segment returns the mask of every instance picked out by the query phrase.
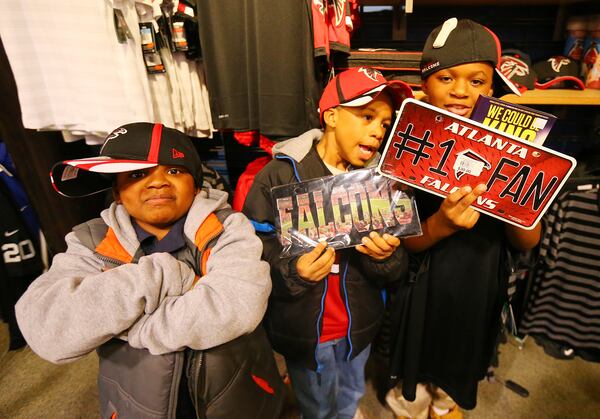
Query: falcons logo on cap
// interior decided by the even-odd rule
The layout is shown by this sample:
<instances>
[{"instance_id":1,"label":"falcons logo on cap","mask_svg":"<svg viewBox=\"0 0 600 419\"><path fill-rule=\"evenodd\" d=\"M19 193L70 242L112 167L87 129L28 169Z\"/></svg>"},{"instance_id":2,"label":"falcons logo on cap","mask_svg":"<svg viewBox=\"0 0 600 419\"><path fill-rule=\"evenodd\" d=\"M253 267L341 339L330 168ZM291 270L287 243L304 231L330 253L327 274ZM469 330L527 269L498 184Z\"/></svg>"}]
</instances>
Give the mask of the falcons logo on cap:
<instances>
[{"instance_id":1,"label":"falcons logo on cap","mask_svg":"<svg viewBox=\"0 0 600 419\"><path fill-rule=\"evenodd\" d=\"M476 176L480 176L483 169L491 169L491 164L487 160L475 152L469 149L457 153L457 154L453 168L456 179L459 179L466 174Z\"/></svg>"},{"instance_id":2,"label":"falcons logo on cap","mask_svg":"<svg viewBox=\"0 0 600 419\"><path fill-rule=\"evenodd\" d=\"M374 81L378 81L378 77L383 77L381 72L377 70L371 68L361 67L358 71L364 74L369 78Z\"/></svg>"},{"instance_id":3,"label":"falcons logo on cap","mask_svg":"<svg viewBox=\"0 0 600 419\"><path fill-rule=\"evenodd\" d=\"M503 60L500 66L500 72L504 75L509 79L511 79L515 76L525 76L529 74L529 67L526 63L519 59L515 57L511 56L502 57Z\"/></svg>"},{"instance_id":4,"label":"falcons logo on cap","mask_svg":"<svg viewBox=\"0 0 600 419\"><path fill-rule=\"evenodd\" d=\"M115 138L122 134L128 133L126 129L121 127L115 130L108 135L106 139L107 141Z\"/></svg>"},{"instance_id":5,"label":"falcons logo on cap","mask_svg":"<svg viewBox=\"0 0 600 419\"><path fill-rule=\"evenodd\" d=\"M559 73L562 66L570 64L570 59L563 57L553 57L547 60L550 64L552 69L554 72Z\"/></svg>"},{"instance_id":6,"label":"falcons logo on cap","mask_svg":"<svg viewBox=\"0 0 600 419\"><path fill-rule=\"evenodd\" d=\"M113 139L118 137L120 135L125 134L127 133L127 129L120 127L111 132L106 138L104 143L101 148L100 153L102 153L102 151L105 147L108 142Z\"/></svg>"}]
</instances>

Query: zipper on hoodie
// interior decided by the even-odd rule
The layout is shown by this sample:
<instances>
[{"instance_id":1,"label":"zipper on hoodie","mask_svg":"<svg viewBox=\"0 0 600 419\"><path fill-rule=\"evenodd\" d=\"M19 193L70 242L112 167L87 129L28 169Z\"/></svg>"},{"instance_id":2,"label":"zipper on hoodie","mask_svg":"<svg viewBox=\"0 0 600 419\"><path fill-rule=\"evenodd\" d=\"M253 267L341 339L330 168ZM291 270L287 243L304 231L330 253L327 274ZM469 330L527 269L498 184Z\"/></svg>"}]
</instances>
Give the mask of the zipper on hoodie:
<instances>
[{"instance_id":1,"label":"zipper on hoodie","mask_svg":"<svg viewBox=\"0 0 600 419\"><path fill-rule=\"evenodd\" d=\"M206 249L209 243L221 234L224 230L224 229L221 223L221 226L218 231L217 231L213 234L206 240L204 244L200 250L200 254L204 252Z\"/></svg>"},{"instance_id":2,"label":"zipper on hoodie","mask_svg":"<svg viewBox=\"0 0 600 419\"><path fill-rule=\"evenodd\" d=\"M351 338L352 318L351 311L350 311L348 294L347 290L346 281L347 272L349 264L349 260L347 259L345 264L344 271L342 277L342 287L344 294L344 300L348 318L348 323L347 336L348 346L347 361L351 361L350 360L353 350L352 342Z\"/></svg>"},{"instance_id":3,"label":"zipper on hoodie","mask_svg":"<svg viewBox=\"0 0 600 419\"><path fill-rule=\"evenodd\" d=\"M125 262L102 255L98 253L96 253L96 257L100 260L106 263L113 264L117 266L120 266L125 264Z\"/></svg>"},{"instance_id":4,"label":"zipper on hoodie","mask_svg":"<svg viewBox=\"0 0 600 419\"><path fill-rule=\"evenodd\" d=\"M186 374L188 379L188 383L191 387L191 395L192 401L196 415L196 419L205 419L204 411L206 406L199 404L199 383L201 371L203 365L204 351L195 351L189 350L189 359L187 361L187 369ZM204 387L204 380L201 387Z\"/></svg>"}]
</instances>

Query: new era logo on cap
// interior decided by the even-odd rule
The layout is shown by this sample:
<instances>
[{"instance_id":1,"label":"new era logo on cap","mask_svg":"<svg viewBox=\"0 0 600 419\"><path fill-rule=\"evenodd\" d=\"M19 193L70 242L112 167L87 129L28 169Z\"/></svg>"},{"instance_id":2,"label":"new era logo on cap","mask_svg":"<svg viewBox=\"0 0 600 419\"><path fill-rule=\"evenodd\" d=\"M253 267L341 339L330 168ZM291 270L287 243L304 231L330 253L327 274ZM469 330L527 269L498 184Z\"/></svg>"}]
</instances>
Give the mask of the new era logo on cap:
<instances>
[{"instance_id":1,"label":"new era logo on cap","mask_svg":"<svg viewBox=\"0 0 600 419\"><path fill-rule=\"evenodd\" d=\"M173 159L180 159L185 157L185 154L179 151L174 148L172 148L172 155Z\"/></svg>"},{"instance_id":2,"label":"new era logo on cap","mask_svg":"<svg viewBox=\"0 0 600 419\"><path fill-rule=\"evenodd\" d=\"M51 180L55 189L64 196L77 197L85 196L108 189L112 186L112 178L106 174L112 174L144 169L160 165L184 166L194 178L196 185L202 185L202 176L201 161L189 137L180 131L158 124L144 123L127 124L116 129L107 136L99 157L64 161L53 166L51 173Z\"/></svg>"}]
</instances>

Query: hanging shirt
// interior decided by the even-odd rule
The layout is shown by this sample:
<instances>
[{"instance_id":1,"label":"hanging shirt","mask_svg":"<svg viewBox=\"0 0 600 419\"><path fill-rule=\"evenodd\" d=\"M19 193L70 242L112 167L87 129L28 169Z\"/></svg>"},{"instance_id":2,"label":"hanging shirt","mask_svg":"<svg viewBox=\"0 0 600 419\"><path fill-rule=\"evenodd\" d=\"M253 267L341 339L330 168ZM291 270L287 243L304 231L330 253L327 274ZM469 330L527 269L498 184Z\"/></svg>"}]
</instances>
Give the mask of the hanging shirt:
<instances>
[{"instance_id":1,"label":"hanging shirt","mask_svg":"<svg viewBox=\"0 0 600 419\"><path fill-rule=\"evenodd\" d=\"M358 19L358 4L357 0L312 0L311 4L314 56L325 56L329 59L330 54L332 50L344 52L350 52L350 36L354 29L354 24Z\"/></svg>"},{"instance_id":2,"label":"hanging shirt","mask_svg":"<svg viewBox=\"0 0 600 419\"><path fill-rule=\"evenodd\" d=\"M19 212L23 221L26 225L29 233L37 243L40 232L40 228L38 218L30 203L26 192L22 184L16 176L16 170L4 142L0 141L0 179L4 184L9 192L15 207Z\"/></svg>"},{"instance_id":3,"label":"hanging shirt","mask_svg":"<svg viewBox=\"0 0 600 419\"><path fill-rule=\"evenodd\" d=\"M520 331L520 333L541 335L549 339L573 348L577 353L581 350L593 350L598 353L600 346L600 281L598 273L600 269L600 192L596 189L587 191L568 191L559 196L544 217L545 221L539 253L539 259L531 282L531 290Z\"/></svg>"},{"instance_id":4,"label":"hanging shirt","mask_svg":"<svg viewBox=\"0 0 600 419\"><path fill-rule=\"evenodd\" d=\"M299 1L263 0L249 0L233 12L230 3L220 0L197 0L200 39L213 122L217 129L230 129L240 131L258 130L261 134L274 138L295 136L320 125L317 110L321 90L322 78L315 69L310 24L310 4Z\"/></svg>"},{"instance_id":5,"label":"hanging shirt","mask_svg":"<svg viewBox=\"0 0 600 419\"><path fill-rule=\"evenodd\" d=\"M15 2L6 0L0 0L0 32L17 85L24 127L34 129L68 130L81 135L89 134L98 135L105 134L118 126L133 120L151 122L153 118L147 94L148 90L143 61L137 63L140 46L137 42L139 31L135 22L134 2L122 0L95 2L73 2L68 0ZM113 6L123 11L133 37L120 45L115 33L114 11Z\"/></svg>"},{"instance_id":6,"label":"hanging shirt","mask_svg":"<svg viewBox=\"0 0 600 419\"><path fill-rule=\"evenodd\" d=\"M168 73L147 74L144 58L139 23L151 21L156 17L152 1L110 0L95 2L73 2L68 0L12 2L0 0L0 33L17 86L24 127L32 129L62 131L65 141L84 139L90 145L102 144L107 134L117 127L131 121L148 122L159 122L197 137L211 137L213 132L207 91L198 63L183 56L174 59L168 49L159 49ZM118 20L128 35L119 41L114 20Z\"/></svg>"}]
</instances>

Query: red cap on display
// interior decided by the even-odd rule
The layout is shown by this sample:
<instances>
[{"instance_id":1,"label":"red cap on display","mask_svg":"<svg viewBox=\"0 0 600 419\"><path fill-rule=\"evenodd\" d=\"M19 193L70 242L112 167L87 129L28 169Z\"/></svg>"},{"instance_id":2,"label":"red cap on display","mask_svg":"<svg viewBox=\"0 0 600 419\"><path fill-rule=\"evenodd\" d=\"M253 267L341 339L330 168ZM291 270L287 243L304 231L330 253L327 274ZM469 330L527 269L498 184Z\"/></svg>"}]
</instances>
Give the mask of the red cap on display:
<instances>
[{"instance_id":1,"label":"red cap on display","mask_svg":"<svg viewBox=\"0 0 600 419\"><path fill-rule=\"evenodd\" d=\"M409 85L401 81L387 81L380 71L367 67L355 67L340 73L330 80L324 90L319 103L319 111L321 124L323 125L323 115L326 110L339 106L355 107L364 106L376 98L384 89L388 89L394 104L395 109L398 109L404 99L414 97L412 90Z\"/></svg>"},{"instance_id":2,"label":"red cap on display","mask_svg":"<svg viewBox=\"0 0 600 419\"><path fill-rule=\"evenodd\" d=\"M196 185L202 185L202 171L200 158L192 142L188 136L180 131L157 124L143 122L127 124L116 129L107 136L98 157L63 161L54 165L50 174L52 184L55 190L64 196L73 197L82 197L110 189L112 185L113 174L143 169L161 165L184 166L194 178Z\"/></svg>"}]
</instances>

